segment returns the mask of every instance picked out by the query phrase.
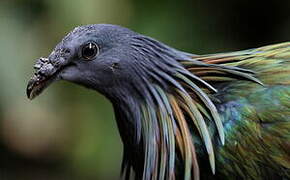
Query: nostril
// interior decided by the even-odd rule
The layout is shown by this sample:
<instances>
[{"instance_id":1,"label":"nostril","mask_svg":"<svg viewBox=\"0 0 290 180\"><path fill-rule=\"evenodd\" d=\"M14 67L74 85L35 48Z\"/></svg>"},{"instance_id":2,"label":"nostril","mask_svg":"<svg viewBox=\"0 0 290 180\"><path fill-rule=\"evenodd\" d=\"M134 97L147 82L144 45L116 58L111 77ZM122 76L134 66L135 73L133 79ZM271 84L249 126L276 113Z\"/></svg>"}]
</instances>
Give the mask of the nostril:
<instances>
[{"instance_id":1,"label":"nostril","mask_svg":"<svg viewBox=\"0 0 290 180\"><path fill-rule=\"evenodd\" d=\"M64 53L65 52L67 54L71 53L70 52L70 50L69 49L65 49Z\"/></svg>"},{"instance_id":2,"label":"nostril","mask_svg":"<svg viewBox=\"0 0 290 180\"><path fill-rule=\"evenodd\" d=\"M70 54L71 52L71 50L67 48L63 49L61 49L61 53L66 54Z\"/></svg>"}]
</instances>

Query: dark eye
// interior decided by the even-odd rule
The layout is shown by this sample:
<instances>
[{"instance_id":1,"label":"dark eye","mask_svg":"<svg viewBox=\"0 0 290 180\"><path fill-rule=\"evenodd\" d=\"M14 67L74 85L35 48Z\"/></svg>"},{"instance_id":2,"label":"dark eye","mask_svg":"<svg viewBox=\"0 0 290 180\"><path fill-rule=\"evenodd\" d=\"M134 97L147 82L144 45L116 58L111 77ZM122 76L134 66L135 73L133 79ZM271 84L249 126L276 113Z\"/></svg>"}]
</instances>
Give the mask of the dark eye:
<instances>
[{"instance_id":1,"label":"dark eye","mask_svg":"<svg viewBox=\"0 0 290 180\"><path fill-rule=\"evenodd\" d=\"M97 45L95 43L89 42L91 43L88 43L82 47L81 55L83 59L84 58L86 60L91 60L99 53L99 49Z\"/></svg>"}]
</instances>

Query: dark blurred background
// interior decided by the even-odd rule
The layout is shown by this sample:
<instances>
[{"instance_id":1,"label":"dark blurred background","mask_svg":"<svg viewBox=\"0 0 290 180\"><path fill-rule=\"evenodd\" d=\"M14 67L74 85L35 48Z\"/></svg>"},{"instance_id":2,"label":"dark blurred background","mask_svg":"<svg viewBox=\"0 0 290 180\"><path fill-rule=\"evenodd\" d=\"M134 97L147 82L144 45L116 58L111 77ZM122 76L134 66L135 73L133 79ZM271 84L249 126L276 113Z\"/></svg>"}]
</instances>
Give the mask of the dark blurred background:
<instances>
[{"instance_id":1,"label":"dark blurred background","mask_svg":"<svg viewBox=\"0 0 290 180\"><path fill-rule=\"evenodd\" d=\"M43 56L47 56L62 37L76 26L87 24L104 23L119 24L162 41L176 48L198 54L246 49L290 40L290 1L262 1L234 0L222 1L200 0L80 0L0 0L0 129L0 180L59 180L74 179L78 180L103 179L118 179L122 152L122 146L117 130L111 105L104 97L97 93L69 83L63 82L56 83L34 101L29 101L25 95L26 84L32 73L32 66L36 58Z\"/></svg>"}]
</instances>

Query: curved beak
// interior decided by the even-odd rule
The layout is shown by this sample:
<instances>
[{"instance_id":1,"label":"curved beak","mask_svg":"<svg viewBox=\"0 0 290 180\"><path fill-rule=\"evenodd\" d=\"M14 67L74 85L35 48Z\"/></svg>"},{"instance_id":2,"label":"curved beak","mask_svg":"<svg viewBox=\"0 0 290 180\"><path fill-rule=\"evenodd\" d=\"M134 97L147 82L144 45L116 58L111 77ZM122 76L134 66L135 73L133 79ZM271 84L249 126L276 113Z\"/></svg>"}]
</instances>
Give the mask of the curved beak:
<instances>
[{"instance_id":1,"label":"curved beak","mask_svg":"<svg viewBox=\"0 0 290 180\"><path fill-rule=\"evenodd\" d=\"M34 68L36 71L34 75L31 78L28 83L26 90L27 97L32 100L34 98L43 92L44 89L50 85L53 81L57 80L57 75L60 69L59 67L59 63L53 63L47 58L39 58L34 66Z\"/></svg>"}]
</instances>

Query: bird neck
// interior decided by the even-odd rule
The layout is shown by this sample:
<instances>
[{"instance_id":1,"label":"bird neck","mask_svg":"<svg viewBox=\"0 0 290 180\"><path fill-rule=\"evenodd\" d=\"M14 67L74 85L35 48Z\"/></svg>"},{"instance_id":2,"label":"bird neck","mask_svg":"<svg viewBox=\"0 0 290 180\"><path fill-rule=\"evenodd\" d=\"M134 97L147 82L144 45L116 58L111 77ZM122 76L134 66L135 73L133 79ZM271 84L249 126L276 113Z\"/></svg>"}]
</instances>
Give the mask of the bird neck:
<instances>
[{"instance_id":1,"label":"bird neck","mask_svg":"<svg viewBox=\"0 0 290 180\"><path fill-rule=\"evenodd\" d=\"M123 174L129 175L132 167L137 177L142 177L146 179L150 179L154 176L162 175L161 179L175 177L175 172L176 168L181 168L185 169L187 178L190 178L192 174L199 177L198 165L196 155L196 151L193 140L198 133L203 133L202 138L206 145L209 151L212 168L214 169L214 162L213 149L208 131L203 132L206 125L201 114L201 107L197 106L189 94L185 91L176 88L170 92L155 84L150 84L150 93L142 92L148 95L143 98L133 94L127 93L122 96L111 97L115 112L118 126L122 140L124 144L123 168ZM184 162L184 166L175 166L175 159L177 158ZM185 118L188 116L193 120L192 124ZM195 122L198 127L194 127Z\"/></svg>"},{"instance_id":2,"label":"bird neck","mask_svg":"<svg viewBox=\"0 0 290 180\"><path fill-rule=\"evenodd\" d=\"M169 54L166 53L171 49L161 48L157 43L158 47L149 49L151 53L149 62L159 63L140 70L139 81L129 83L127 81L120 83L123 86L114 87L111 92L107 90L103 92L112 102L114 107L119 129L124 145L124 153L122 167L122 171L126 178L130 176L131 169L135 170L136 179L175 179L176 175L175 173L177 168L182 168L184 179L199 179L199 168L196 151L196 144L202 144L204 150L208 157L212 172L215 173L215 162L214 145L217 142L223 145L225 140L223 125L211 95L219 91L213 84L220 81L229 83L237 79L241 79L253 82L257 84L263 84L254 76L254 72L249 70L240 68L230 64L232 58L237 56L237 54L228 54L205 56L194 56L195 60L191 59L186 59L182 60L182 54L178 57L173 57L172 53L179 53L172 50ZM229 64L214 64L223 61L229 61ZM145 48L137 49L142 54L147 54L141 51ZM219 135L213 137L213 130ZM244 58L238 58L240 62ZM214 61L208 64L207 61ZM157 44L153 43L152 47ZM153 58L158 55L157 59ZM221 75L216 76L217 73Z\"/></svg>"}]
</instances>

